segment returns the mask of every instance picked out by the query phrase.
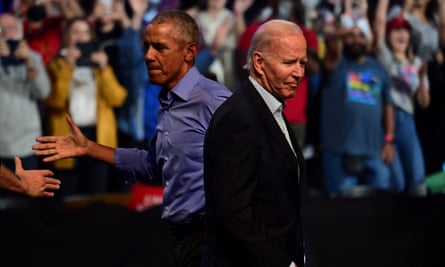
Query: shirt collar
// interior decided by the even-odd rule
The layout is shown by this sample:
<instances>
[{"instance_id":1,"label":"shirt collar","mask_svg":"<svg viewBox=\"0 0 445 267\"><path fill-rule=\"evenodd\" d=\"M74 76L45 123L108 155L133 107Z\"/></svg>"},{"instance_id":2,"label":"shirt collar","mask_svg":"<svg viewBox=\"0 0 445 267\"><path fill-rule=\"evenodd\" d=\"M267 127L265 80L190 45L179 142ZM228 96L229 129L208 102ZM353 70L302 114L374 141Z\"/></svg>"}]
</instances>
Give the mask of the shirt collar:
<instances>
[{"instance_id":1,"label":"shirt collar","mask_svg":"<svg viewBox=\"0 0 445 267\"><path fill-rule=\"evenodd\" d=\"M200 74L196 67L195 66L188 70L187 72L179 82L174 86L170 92L168 92L169 97L170 99L171 94L173 94L177 96L181 99L185 101L188 101L190 97L193 86L190 86L196 84L201 75Z\"/></svg>"},{"instance_id":2,"label":"shirt collar","mask_svg":"<svg viewBox=\"0 0 445 267\"><path fill-rule=\"evenodd\" d=\"M250 76L249 75L249 79L262 98L265 102L272 114L279 112L281 113L283 111L284 105L269 92L263 87L254 79Z\"/></svg>"}]
</instances>

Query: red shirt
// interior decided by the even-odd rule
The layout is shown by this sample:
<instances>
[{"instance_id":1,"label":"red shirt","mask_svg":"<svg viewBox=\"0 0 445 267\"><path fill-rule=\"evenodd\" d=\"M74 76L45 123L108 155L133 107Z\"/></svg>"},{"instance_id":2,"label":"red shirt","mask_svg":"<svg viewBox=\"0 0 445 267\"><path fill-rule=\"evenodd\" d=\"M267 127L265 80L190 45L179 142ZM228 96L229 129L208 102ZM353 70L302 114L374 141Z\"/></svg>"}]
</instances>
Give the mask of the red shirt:
<instances>
[{"instance_id":1,"label":"red shirt","mask_svg":"<svg viewBox=\"0 0 445 267\"><path fill-rule=\"evenodd\" d=\"M45 65L58 54L59 50L60 50L62 41L63 25L62 26L63 18L61 17L52 17L44 20L42 26L36 29L32 29L28 21L24 21L24 37L31 49L39 53L42 57L42 59Z\"/></svg>"}]
</instances>

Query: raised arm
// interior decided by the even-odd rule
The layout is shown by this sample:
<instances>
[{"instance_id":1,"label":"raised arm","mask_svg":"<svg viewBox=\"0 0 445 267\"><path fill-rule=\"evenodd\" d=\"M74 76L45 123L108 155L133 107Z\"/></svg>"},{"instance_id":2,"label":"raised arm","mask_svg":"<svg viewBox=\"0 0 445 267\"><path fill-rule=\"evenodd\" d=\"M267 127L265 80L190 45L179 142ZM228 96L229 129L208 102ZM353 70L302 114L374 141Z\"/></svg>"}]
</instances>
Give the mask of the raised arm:
<instances>
[{"instance_id":1,"label":"raised arm","mask_svg":"<svg viewBox=\"0 0 445 267\"><path fill-rule=\"evenodd\" d=\"M243 34L246 29L246 25L245 18L244 16L246 11L251 7L254 1L252 0L235 0L233 6L233 10L236 20L236 30L238 39L242 34Z\"/></svg>"},{"instance_id":2,"label":"raised arm","mask_svg":"<svg viewBox=\"0 0 445 267\"><path fill-rule=\"evenodd\" d=\"M65 19L68 19L79 16L84 16L85 12L84 11L80 5L77 0L66 0L62 1L55 1L53 2L57 3L60 9L62 14Z\"/></svg>"},{"instance_id":3,"label":"raised arm","mask_svg":"<svg viewBox=\"0 0 445 267\"><path fill-rule=\"evenodd\" d=\"M382 45L385 41L386 29L387 11L388 13L389 0L379 0L377 4L373 26L375 34L375 46L374 48L377 52L381 47Z\"/></svg>"},{"instance_id":4,"label":"raised arm","mask_svg":"<svg viewBox=\"0 0 445 267\"><path fill-rule=\"evenodd\" d=\"M440 0L439 7L439 22L438 26L439 42L441 48L444 49L445 49L445 0Z\"/></svg>"},{"instance_id":5,"label":"raised arm","mask_svg":"<svg viewBox=\"0 0 445 267\"><path fill-rule=\"evenodd\" d=\"M335 69L338 64L341 57L342 51L342 39L344 32L344 31L337 22L333 22L335 23L334 27L335 27L333 31L327 34L326 35L326 39L325 41L327 49L325 57L323 63L326 70L331 71Z\"/></svg>"}]
</instances>

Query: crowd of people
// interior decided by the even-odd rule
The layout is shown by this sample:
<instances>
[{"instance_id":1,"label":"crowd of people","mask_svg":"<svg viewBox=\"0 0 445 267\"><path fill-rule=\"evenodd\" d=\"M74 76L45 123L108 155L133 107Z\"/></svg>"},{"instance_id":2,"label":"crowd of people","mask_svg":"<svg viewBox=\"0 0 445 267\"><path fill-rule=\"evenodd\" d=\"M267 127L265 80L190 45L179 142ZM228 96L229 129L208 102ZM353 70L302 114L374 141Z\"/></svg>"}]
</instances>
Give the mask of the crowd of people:
<instances>
[{"instance_id":1,"label":"crowd of people","mask_svg":"<svg viewBox=\"0 0 445 267\"><path fill-rule=\"evenodd\" d=\"M332 197L341 196L362 185L381 191L396 194L417 192L424 187L425 175L441 168L444 157L441 153L442 134L431 135L427 128L443 132L443 111L441 85L445 43L445 1L423 0L414 1L364 0L327 1L296 1L210 0L202 2L157 1L154 8L148 0L81 1L77 0L54 1L4 1L0 18L0 161L0 184L3 188L31 196L53 197L56 189L61 196L99 194L115 190L124 191L134 182L156 183L163 186L162 218L169 226L177 266L272 266L304 266L307 254L301 228L300 207L306 188L313 185L311 172L306 166L309 160L318 158L321 172L320 190Z\"/></svg>"},{"instance_id":2,"label":"crowd of people","mask_svg":"<svg viewBox=\"0 0 445 267\"><path fill-rule=\"evenodd\" d=\"M246 61L253 34L264 23L273 19L281 19L293 22L301 28L307 43L307 59L304 76L294 97L286 99L284 113L306 158L318 161L320 173L310 169L306 184L332 196L337 196L361 184L393 193L403 193L422 188L427 175L440 170L445 158L442 152L444 127L443 91L439 88L443 79L445 36L445 1L425 0L381 0L377 1L353 0L288 1L218 0L196 1L158 1L138 0L90 1L70 0L31 1L3 1L0 19L0 74L0 159L5 166L14 171L14 156L20 157L26 169L50 168L64 184L59 195L90 194L131 190L114 166L96 159L76 157L43 164L31 148L37 136L46 135L64 136L71 132L65 117L67 113L88 139L110 147L147 148L157 129L158 109L164 105L157 100L162 87L151 81L144 57L143 36L145 27L158 12L173 9L183 10L193 17L199 27L199 46L194 64L199 72L234 92L249 75Z\"/></svg>"}]
</instances>

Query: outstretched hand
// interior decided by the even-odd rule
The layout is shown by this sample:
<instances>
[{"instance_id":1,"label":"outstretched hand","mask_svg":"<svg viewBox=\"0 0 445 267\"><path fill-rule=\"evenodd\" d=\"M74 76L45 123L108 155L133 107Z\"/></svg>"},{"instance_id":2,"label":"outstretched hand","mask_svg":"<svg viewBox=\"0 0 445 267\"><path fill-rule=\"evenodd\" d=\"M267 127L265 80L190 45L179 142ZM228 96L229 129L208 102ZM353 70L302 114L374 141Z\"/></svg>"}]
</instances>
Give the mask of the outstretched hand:
<instances>
[{"instance_id":1,"label":"outstretched hand","mask_svg":"<svg viewBox=\"0 0 445 267\"><path fill-rule=\"evenodd\" d=\"M72 120L70 116L66 114L66 119L71 129L71 134L64 136L41 136L35 139L39 143L32 146L36 156L44 156L43 161L46 162L50 162L55 161L60 159L84 156L87 154L87 146L89 141L83 134L77 126Z\"/></svg>"},{"instance_id":2,"label":"outstretched hand","mask_svg":"<svg viewBox=\"0 0 445 267\"><path fill-rule=\"evenodd\" d=\"M20 158L15 157L15 173L21 181L21 187L25 195L32 197L53 197L54 193L53 190L58 190L60 187L61 181L52 177L54 174L49 170L24 170Z\"/></svg>"}]
</instances>

